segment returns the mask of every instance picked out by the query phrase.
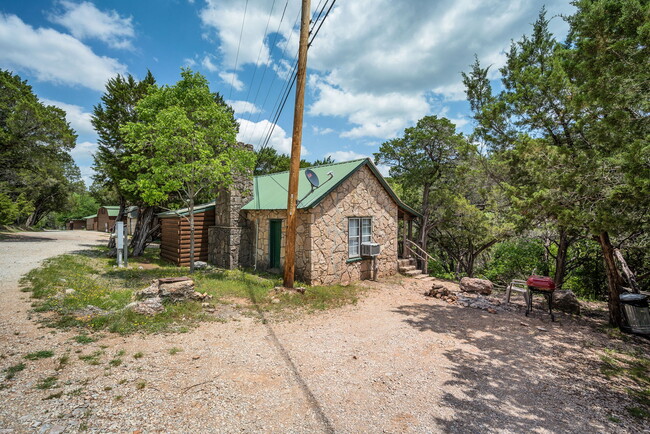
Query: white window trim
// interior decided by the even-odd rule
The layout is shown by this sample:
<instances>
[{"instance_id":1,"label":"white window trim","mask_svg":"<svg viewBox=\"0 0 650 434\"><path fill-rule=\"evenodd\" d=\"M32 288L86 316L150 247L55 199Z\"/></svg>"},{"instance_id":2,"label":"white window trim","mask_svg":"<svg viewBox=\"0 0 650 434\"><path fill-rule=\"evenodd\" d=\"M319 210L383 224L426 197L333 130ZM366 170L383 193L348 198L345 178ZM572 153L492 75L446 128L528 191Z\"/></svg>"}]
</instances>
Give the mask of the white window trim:
<instances>
[{"instance_id":1,"label":"white window trim","mask_svg":"<svg viewBox=\"0 0 650 434\"><path fill-rule=\"evenodd\" d=\"M361 245L364 241L363 240L363 224L364 220L370 221L370 240L365 242L372 242L373 230L373 217L348 217L348 258L350 259L361 258ZM358 239L357 247L358 253L355 255L350 253L350 249L352 237L350 227L353 220L359 221L358 231L358 235L354 237Z\"/></svg>"}]
</instances>

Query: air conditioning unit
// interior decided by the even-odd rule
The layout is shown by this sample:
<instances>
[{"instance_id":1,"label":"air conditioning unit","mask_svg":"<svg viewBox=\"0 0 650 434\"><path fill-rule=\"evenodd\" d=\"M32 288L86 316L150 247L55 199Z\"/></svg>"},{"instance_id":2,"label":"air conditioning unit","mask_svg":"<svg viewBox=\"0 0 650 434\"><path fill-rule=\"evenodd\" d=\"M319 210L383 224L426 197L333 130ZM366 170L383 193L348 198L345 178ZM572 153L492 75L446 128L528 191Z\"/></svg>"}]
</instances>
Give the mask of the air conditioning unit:
<instances>
[{"instance_id":1,"label":"air conditioning unit","mask_svg":"<svg viewBox=\"0 0 650 434\"><path fill-rule=\"evenodd\" d=\"M373 257L379 255L380 251L380 245L377 243L362 243L361 246L361 256L366 257Z\"/></svg>"}]
</instances>

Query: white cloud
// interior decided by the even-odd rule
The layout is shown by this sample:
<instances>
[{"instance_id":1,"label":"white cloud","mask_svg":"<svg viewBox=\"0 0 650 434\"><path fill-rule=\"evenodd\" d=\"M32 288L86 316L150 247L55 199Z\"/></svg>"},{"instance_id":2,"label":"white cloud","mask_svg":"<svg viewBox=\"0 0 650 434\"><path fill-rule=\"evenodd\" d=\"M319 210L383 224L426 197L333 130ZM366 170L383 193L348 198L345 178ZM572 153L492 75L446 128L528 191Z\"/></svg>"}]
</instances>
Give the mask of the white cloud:
<instances>
[{"instance_id":1,"label":"white cloud","mask_svg":"<svg viewBox=\"0 0 650 434\"><path fill-rule=\"evenodd\" d=\"M228 85L233 87L236 91L240 91L244 89L244 83L238 78L237 74L223 71L218 74L222 81Z\"/></svg>"},{"instance_id":2,"label":"white cloud","mask_svg":"<svg viewBox=\"0 0 650 434\"><path fill-rule=\"evenodd\" d=\"M312 126L312 131L313 129L314 134L320 135L324 135L334 133L335 131L331 128L327 127L325 128L321 128L317 126Z\"/></svg>"},{"instance_id":3,"label":"white cloud","mask_svg":"<svg viewBox=\"0 0 650 434\"><path fill-rule=\"evenodd\" d=\"M260 109L252 103L247 101L239 100L231 100L226 103L231 106L237 114L250 113L252 114L260 112Z\"/></svg>"},{"instance_id":4,"label":"white cloud","mask_svg":"<svg viewBox=\"0 0 650 434\"><path fill-rule=\"evenodd\" d=\"M269 132L274 125L266 119L255 123L245 119L237 119L240 125L239 133L236 140L246 143L254 145L255 149L259 149ZM281 153L290 154L292 139L283 128L276 124L267 145L275 149ZM309 155L308 150L302 145L301 150L301 156Z\"/></svg>"},{"instance_id":5,"label":"white cloud","mask_svg":"<svg viewBox=\"0 0 650 434\"><path fill-rule=\"evenodd\" d=\"M92 154L93 155L97 149L97 144L90 142L84 142L80 143L77 143L74 149L71 151L71 155L76 159L83 160L88 158L92 158Z\"/></svg>"},{"instance_id":6,"label":"white cloud","mask_svg":"<svg viewBox=\"0 0 650 434\"><path fill-rule=\"evenodd\" d=\"M219 69L218 68L212 61L210 57L211 56L206 55L203 59L201 63L204 68L211 72L215 72Z\"/></svg>"},{"instance_id":7,"label":"white cloud","mask_svg":"<svg viewBox=\"0 0 650 434\"><path fill-rule=\"evenodd\" d=\"M491 78L496 78L511 40L531 31L531 24L537 17L541 4L524 0L492 0L485 2L470 0L414 0L407 2L396 2L392 0L357 0L336 3L310 48L309 57L310 75L320 77L310 83L315 99L308 108L312 116L338 116L352 124L341 136L350 138L377 137L385 141L430 112L432 99L448 102L466 100L460 72L469 70L476 54L485 66L492 65ZM250 0L246 11L242 43L238 44L245 9L239 0L208 0L200 14L203 24L217 36L222 59L222 68L232 71L239 48L238 66L255 63L261 46L261 64L270 61L269 38L264 39L264 30L271 3L263 0ZM292 67L293 56L297 48L297 29L293 25L298 9L296 3L287 11L276 48L289 47L285 54L272 62L272 68L280 78L286 78ZM575 8L565 0L547 0L548 17L560 14L570 14ZM552 18L551 29L563 37L568 27L560 18ZM273 11L270 30L279 22L279 11Z\"/></svg>"},{"instance_id":8,"label":"white cloud","mask_svg":"<svg viewBox=\"0 0 650 434\"><path fill-rule=\"evenodd\" d=\"M245 8L240 0L207 0L205 7L198 13L204 26L210 30L215 32L220 42L219 50L223 61L223 66L232 71L237 60L237 70L244 64L254 64L263 65L269 63L270 55L269 41L265 40L265 32L268 22L268 33L277 32L283 13L283 7L280 2L276 3L271 14L272 2L265 0L249 0ZM279 33L287 36L291 31L296 14L300 6L298 2L291 2L285 13L285 17L280 28Z\"/></svg>"},{"instance_id":9,"label":"white cloud","mask_svg":"<svg viewBox=\"0 0 650 434\"><path fill-rule=\"evenodd\" d=\"M197 63L194 59L190 58L186 58L184 59L183 60L183 64L185 67L194 68L197 64Z\"/></svg>"},{"instance_id":10,"label":"white cloud","mask_svg":"<svg viewBox=\"0 0 650 434\"><path fill-rule=\"evenodd\" d=\"M98 39L106 43L113 48L126 49L132 49L131 40L135 35L131 17L126 18L121 16L114 10L104 12L96 8L94 4L87 2L76 3L71 1L63 0L58 2L64 10L57 14L51 14L49 18L52 22L59 24L65 27L70 31L72 35L79 39L93 38Z\"/></svg>"},{"instance_id":11,"label":"white cloud","mask_svg":"<svg viewBox=\"0 0 650 434\"><path fill-rule=\"evenodd\" d=\"M358 153L354 151L336 151L325 154L325 157L330 157L336 162L342 162L360 159L363 158L369 158L370 156L363 154Z\"/></svg>"},{"instance_id":12,"label":"white cloud","mask_svg":"<svg viewBox=\"0 0 650 434\"><path fill-rule=\"evenodd\" d=\"M83 111L83 107L47 99L41 99L42 102L47 105L52 105L60 108L66 112L66 120L68 121L78 134L95 134L94 128L91 122L91 113Z\"/></svg>"},{"instance_id":13,"label":"white cloud","mask_svg":"<svg viewBox=\"0 0 650 434\"><path fill-rule=\"evenodd\" d=\"M41 28L35 29L25 23L15 15L0 14L0 63L6 67L30 71L36 76L38 80L71 85L80 85L100 91L104 89L105 83L109 79L117 74L124 74L128 68L115 59L94 54L91 49L72 36L50 29Z\"/></svg>"},{"instance_id":14,"label":"white cloud","mask_svg":"<svg viewBox=\"0 0 650 434\"><path fill-rule=\"evenodd\" d=\"M341 134L342 137L356 138L365 137L391 138L396 136L407 126L425 115L430 111L430 107L423 94L390 93L378 94L367 92L359 93L347 92L330 84L312 75L309 83L315 88L317 95L316 102L309 107L309 115L337 116L347 118L349 122L358 126Z\"/></svg>"}]
</instances>

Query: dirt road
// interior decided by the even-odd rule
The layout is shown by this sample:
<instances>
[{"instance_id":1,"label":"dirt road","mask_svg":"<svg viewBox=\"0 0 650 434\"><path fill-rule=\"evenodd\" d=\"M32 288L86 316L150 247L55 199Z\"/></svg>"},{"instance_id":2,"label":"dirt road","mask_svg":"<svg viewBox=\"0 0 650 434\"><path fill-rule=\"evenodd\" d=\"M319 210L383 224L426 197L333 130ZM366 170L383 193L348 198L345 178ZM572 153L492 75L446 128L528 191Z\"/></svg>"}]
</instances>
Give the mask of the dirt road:
<instances>
[{"instance_id":1,"label":"dirt road","mask_svg":"<svg viewBox=\"0 0 650 434\"><path fill-rule=\"evenodd\" d=\"M187 333L122 337L105 332L97 342L83 345L71 339L79 332L42 329L28 318L29 301L16 289L17 276L50 254L84 248L95 241L91 233L34 234L27 237L55 237L58 241L0 241L0 267L3 271L0 368L4 369L23 361L23 354L39 350L53 350L56 357L26 362L26 368L0 392L0 429L44 433L88 431L97 432L385 432L639 432L649 428L628 415L624 406L632 404L630 397L599 374L601 348L609 344L607 336L593 331L587 322L560 315L555 324L540 314L524 320L522 312L494 314L451 305L423 296L423 283L410 279L367 284L372 290L356 305L303 317L291 322L267 322L258 315L224 323L207 323ZM47 390L37 389L39 379L54 377L57 385ZM95 354L95 364L78 357ZM64 367L60 366L61 357L69 358Z\"/></svg>"}]
</instances>

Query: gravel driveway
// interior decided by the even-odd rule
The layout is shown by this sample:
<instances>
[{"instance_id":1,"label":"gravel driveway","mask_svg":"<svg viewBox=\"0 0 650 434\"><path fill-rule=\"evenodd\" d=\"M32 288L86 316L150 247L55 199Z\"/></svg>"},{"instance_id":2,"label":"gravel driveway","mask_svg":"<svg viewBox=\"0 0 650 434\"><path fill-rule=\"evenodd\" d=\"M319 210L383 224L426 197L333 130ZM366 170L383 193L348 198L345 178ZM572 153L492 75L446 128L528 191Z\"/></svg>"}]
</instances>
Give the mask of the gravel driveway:
<instances>
[{"instance_id":1,"label":"gravel driveway","mask_svg":"<svg viewBox=\"0 0 650 434\"><path fill-rule=\"evenodd\" d=\"M24 354L38 350L53 350L56 357L26 362L26 368L0 392L0 432L134 432L416 432L640 432L649 428L626 415L625 406L632 404L625 392L613 387L599 373L599 348L608 344L606 335L595 332L586 320L575 320L560 314L556 324L539 314L525 320L521 312L492 314L449 304L423 296L425 283L412 279L365 283L371 290L358 304L285 322L267 321L260 315L222 323L208 323L183 334L136 335L124 338L106 333L96 342L84 345L70 339L78 333L47 329L28 319L29 300L17 288L17 278L47 256L82 249L104 237L90 231L25 234L26 239L0 242L0 269L2 273L0 336L2 343L0 365L3 369L21 361ZM57 387L47 390L35 389L38 380L50 376L57 377ZM78 358L97 351L98 364L90 364ZM62 368L57 360L66 354L70 361ZM109 362L119 357L123 362L118 366Z\"/></svg>"}]
</instances>

